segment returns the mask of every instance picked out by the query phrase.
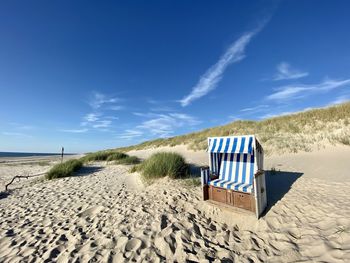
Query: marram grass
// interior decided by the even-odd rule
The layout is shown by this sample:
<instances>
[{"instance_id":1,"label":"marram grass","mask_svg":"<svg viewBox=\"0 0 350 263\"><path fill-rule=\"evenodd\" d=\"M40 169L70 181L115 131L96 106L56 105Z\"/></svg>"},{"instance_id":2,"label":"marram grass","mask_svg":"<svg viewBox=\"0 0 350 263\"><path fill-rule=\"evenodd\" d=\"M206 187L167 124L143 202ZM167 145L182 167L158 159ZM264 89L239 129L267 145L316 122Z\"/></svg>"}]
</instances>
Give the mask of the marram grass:
<instances>
[{"instance_id":1,"label":"marram grass","mask_svg":"<svg viewBox=\"0 0 350 263\"><path fill-rule=\"evenodd\" d=\"M156 153L151 156L141 164L138 166L137 170L141 172L142 176L146 179L154 179L163 177L168 176L173 179L182 178L188 175L189 171L189 167L184 158L180 155L176 153L166 152L159 152L161 153Z\"/></svg>"},{"instance_id":2,"label":"marram grass","mask_svg":"<svg viewBox=\"0 0 350 263\"><path fill-rule=\"evenodd\" d=\"M63 163L57 164L51 168L45 177L50 180L52 179L66 177L71 176L76 172L83 166L83 162L80 160L75 159L73 160L69 160Z\"/></svg>"}]
</instances>

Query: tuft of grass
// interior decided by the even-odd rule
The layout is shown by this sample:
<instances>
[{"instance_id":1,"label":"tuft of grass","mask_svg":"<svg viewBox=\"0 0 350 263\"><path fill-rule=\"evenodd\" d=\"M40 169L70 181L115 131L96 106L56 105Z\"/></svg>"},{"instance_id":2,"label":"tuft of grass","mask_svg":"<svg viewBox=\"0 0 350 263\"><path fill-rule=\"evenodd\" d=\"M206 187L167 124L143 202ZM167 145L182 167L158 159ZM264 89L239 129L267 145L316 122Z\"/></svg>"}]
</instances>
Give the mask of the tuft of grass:
<instances>
[{"instance_id":1,"label":"tuft of grass","mask_svg":"<svg viewBox=\"0 0 350 263\"><path fill-rule=\"evenodd\" d=\"M71 176L76 172L83 166L83 162L80 160L70 160L63 163L57 164L53 167L50 170L46 175L45 177L50 180L52 179L66 177Z\"/></svg>"},{"instance_id":2,"label":"tuft of grass","mask_svg":"<svg viewBox=\"0 0 350 263\"><path fill-rule=\"evenodd\" d=\"M168 176L173 179L180 178L187 176L189 172L189 165L186 163L184 158L180 155L176 153L166 152L160 152L154 154L149 158L142 163L138 168L142 173L143 177L147 180L148 179L154 179L163 177Z\"/></svg>"},{"instance_id":3,"label":"tuft of grass","mask_svg":"<svg viewBox=\"0 0 350 263\"><path fill-rule=\"evenodd\" d=\"M109 162L110 161L120 161L129 157L127 154L119 152L115 152L111 154L107 157L107 161Z\"/></svg>"},{"instance_id":4,"label":"tuft of grass","mask_svg":"<svg viewBox=\"0 0 350 263\"><path fill-rule=\"evenodd\" d=\"M106 151L101 151L93 153L88 153L86 156L82 157L83 162L100 161L106 161L107 159L111 154L110 152Z\"/></svg>"},{"instance_id":5,"label":"tuft of grass","mask_svg":"<svg viewBox=\"0 0 350 263\"><path fill-rule=\"evenodd\" d=\"M129 173L134 173L138 171L139 170L139 166L138 165L134 165L134 167L133 165L129 171Z\"/></svg>"},{"instance_id":6,"label":"tuft of grass","mask_svg":"<svg viewBox=\"0 0 350 263\"><path fill-rule=\"evenodd\" d=\"M92 153L89 153L85 156L81 158L83 162L102 161L113 161L118 160L124 158L126 158L128 155L118 151L108 150L104 151L100 151Z\"/></svg>"},{"instance_id":7,"label":"tuft of grass","mask_svg":"<svg viewBox=\"0 0 350 263\"><path fill-rule=\"evenodd\" d=\"M117 164L124 164L128 165L135 164L139 164L140 162L139 158L138 158L135 156L127 156L124 158L122 158L116 161Z\"/></svg>"}]
</instances>

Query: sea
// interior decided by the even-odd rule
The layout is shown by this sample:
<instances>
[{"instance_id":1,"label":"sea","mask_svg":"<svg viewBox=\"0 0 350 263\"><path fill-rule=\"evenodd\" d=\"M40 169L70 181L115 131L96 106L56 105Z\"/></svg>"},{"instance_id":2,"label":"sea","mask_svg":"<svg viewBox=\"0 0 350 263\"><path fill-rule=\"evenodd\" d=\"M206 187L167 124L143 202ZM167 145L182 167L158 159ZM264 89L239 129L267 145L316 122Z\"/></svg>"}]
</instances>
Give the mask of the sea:
<instances>
[{"instance_id":1,"label":"sea","mask_svg":"<svg viewBox=\"0 0 350 263\"><path fill-rule=\"evenodd\" d=\"M9 158L10 157L32 157L49 156L59 156L62 154L58 153L38 153L20 152L0 152L0 158L5 157ZM71 153L69 154L64 153L66 154L63 155L72 155Z\"/></svg>"}]
</instances>

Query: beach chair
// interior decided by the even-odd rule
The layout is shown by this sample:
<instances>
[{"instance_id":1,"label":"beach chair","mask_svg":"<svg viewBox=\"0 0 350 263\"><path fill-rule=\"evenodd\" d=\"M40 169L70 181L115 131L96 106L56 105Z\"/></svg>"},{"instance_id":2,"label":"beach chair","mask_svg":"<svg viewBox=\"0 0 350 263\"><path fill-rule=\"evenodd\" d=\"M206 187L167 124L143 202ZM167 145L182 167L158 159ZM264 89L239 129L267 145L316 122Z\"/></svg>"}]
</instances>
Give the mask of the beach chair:
<instances>
[{"instance_id":1,"label":"beach chair","mask_svg":"<svg viewBox=\"0 0 350 263\"><path fill-rule=\"evenodd\" d=\"M203 199L213 201L216 203L223 203L228 206L236 207L254 212L258 218L267 206L265 175L263 169L263 148L253 134L244 136L212 137L208 138L208 144L209 166L201 169L203 193Z\"/></svg>"}]
</instances>

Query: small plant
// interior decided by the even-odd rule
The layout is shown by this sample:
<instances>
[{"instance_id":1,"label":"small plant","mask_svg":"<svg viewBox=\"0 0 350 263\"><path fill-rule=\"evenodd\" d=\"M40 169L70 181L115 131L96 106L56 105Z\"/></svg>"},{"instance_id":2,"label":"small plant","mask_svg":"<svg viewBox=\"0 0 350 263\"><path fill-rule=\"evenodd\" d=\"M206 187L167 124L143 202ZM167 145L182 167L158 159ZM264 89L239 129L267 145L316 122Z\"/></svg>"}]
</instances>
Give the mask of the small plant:
<instances>
[{"instance_id":1,"label":"small plant","mask_svg":"<svg viewBox=\"0 0 350 263\"><path fill-rule=\"evenodd\" d=\"M134 165L134 167L133 165L129 171L129 173L134 173L138 171L139 170L138 165Z\"/></svg>"},{"instance_id":2,"label":"small plant","mask_svg":"<svg viewBox=\"0 0 350 263\"><path fill-rule=\"evenodd\" d=\"M141 164L139 168L142 172L143 177L146 179L153 179L168 176L173 179L177 178L181 178L187 176L189 171L189 167L184 158L180 155L176 153L164 152L154 154L148 159Z\"/></svg>"},{"instance_id":3,"label":"small plant","mask_svg":"<svg viewBox=\"0 0 350 263\"><path fill-rule=\"evenodd\" d=\"M63 163L57 164L53 167L50 170L46 175L45 177L50 180L52 179L66 177L71 176L76 172L83 166L83 162L80 160L69 160Z\"/></svg>"}]
</instances>

